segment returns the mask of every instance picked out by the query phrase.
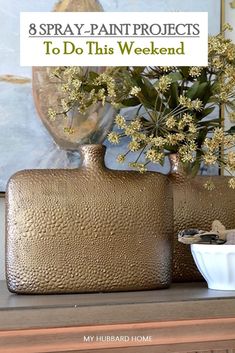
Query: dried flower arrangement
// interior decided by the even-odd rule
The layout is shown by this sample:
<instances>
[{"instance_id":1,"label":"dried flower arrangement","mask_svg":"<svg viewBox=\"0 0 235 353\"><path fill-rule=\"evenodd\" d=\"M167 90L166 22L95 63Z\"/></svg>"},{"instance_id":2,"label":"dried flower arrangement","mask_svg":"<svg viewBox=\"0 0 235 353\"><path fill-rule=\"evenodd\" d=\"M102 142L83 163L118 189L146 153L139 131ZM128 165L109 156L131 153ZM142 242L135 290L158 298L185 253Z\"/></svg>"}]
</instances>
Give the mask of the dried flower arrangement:
<instances>
[{"instance_id":1,"label":"dried flower arrangement","mask_svg":"<svg viewBox=\"0 0 235 353\"><path fill-rule=\"evenodd\" d=\"M235 44L222 33L216 36L209 37L208 59L209 63L207 67L120 67L108 68L100 73L78 68L57 68L53 73L53 77L57 79L64 94L59 111L49 110L49 118L53 119L62 114L66 117L69 111L75 107L82 113L92 105L102 101L104 105L107 101L118 108L127 107L133 107L136 113L134 118L130 120L119 114L115 118L116 125L113 131L109 133L108 140L114 144L118 144L123 137L129 137L127 152L117 157L118 163L124 163L128 153L139 152L137 158L129 165L144 173L150 163L163 163L166 156L172 153L177 153L180 161L187 172L196 175L202 162L209 166L217 164L232 174L235 170L235 152L231 150L235 147L235 125L228 131L224 131L223 122L220 116L219 109L224 106L229 115L231 122L235 122ZM230 187L235 188L235 178L229 178ZM223 31L232 30L231 26L226 24ZM73 133L73 127L65 128L68 133ZM213 188L212 184L208 183L207 188ZM140 157L145 160L140 162ZM222 149L225 153L221 154Z\"/></svg>"}]
</instances>

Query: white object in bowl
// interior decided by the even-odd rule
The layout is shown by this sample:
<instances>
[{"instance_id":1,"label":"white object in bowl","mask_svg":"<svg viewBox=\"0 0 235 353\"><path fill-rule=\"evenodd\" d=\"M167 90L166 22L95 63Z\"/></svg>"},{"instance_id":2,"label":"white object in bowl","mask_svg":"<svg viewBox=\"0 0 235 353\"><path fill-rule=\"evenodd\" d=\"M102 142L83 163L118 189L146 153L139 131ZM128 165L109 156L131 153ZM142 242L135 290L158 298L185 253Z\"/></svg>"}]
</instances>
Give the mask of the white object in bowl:
<instances>
[{"instance_id":1,"label":"white object in bowl","mask_svg":"<svg viewBox=\"0 0 235 353\"><path fill-rule=\"evenodd\" d=\"M200 272L207 282L208 288L216 290L235 290L235 245L219 245L197 244L191 244L191 251L195 262Z\"/></svg>"}]
</instances>

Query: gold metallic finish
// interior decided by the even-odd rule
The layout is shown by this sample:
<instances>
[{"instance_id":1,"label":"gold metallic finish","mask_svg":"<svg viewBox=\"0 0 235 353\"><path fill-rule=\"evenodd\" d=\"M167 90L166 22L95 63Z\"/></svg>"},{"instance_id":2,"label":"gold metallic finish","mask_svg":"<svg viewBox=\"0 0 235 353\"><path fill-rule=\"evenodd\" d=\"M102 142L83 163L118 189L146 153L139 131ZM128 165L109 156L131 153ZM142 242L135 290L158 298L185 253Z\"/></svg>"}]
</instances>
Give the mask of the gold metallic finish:
<instances>
[{"instance_id":1,"label":"gold metallic finish","mask_svg":"<svg viewBox=\"0 0 235 353\"><path fill-rule=\"evenodd\" d=\"M173 214L172 192L167 176L150 172L143 175L137 172L107 170L104 164L105 148L100 145L86 145L81 147L82 161L80 169L68 170L30 170L17 173L9 181L6 197L7 204L6 217L6 267L8 287L10 291L18 293L63 293L119 291L155 289L168 287L171 279Z\"/></svg>"},{"instance_id":2,"label":"gold metallic finish","mask_svg":"<svg viewBox=\"0 0 235 353\"><path fill-rule=\"evenodd\" d=\"M233 2L230 2L230 5L232 9L235 9L235 0L231 1Z\"/></svg>"},{"instance_id":3,"label":"gold metallic finish","mask_svg":"<svg viewBox=\"0 0 235 353\"><path fill-rule=\"evenodd\" d=\"M228 177L224 176L215 176L211 177L203 176L198 176L194 178L190 178L183 174L181 170L176 171L175 162L178 159L173 154L172 164L174 168L174 172L169 176L173 186L174 210L174 226L173 257L173 282L190 282L203 280L195 265L189 247L178 242L177 237L179 231L183 229L194 228L206 230L210 230L212 222L216 219L220 220L224 224L227 229L231 229L235 227L235 191L228 187ZM210 177L215 185L215 190L209 191L205 189L204 184Z\"/></svg>"},{"instance_id":4,"label":"gold metallic finish","mask_svg":"<svg viewBox=\"0 0 235 353\"><path fill-rule=\"evenodd\" d=\"M0 75L0 82L5 82L13 84L19 84L21 85L31 83L32 79L27 77L21 76L20 76L5 74L7 75Z\"/></svg>"},{"instance_id":5,"label":"gold metallic finish","mask_svg":"<svg viewBox=\"0 0 235 353\"><path fill-rule=\"evenodd\" d=\"M54 11L63 12L81 12L85 11L96 12L103 11L103 9L99 1L97 0L61 0L55 5L54 10Z\"/></svg>"},{"instance_id":6,"label":"gold metallic finish","mask_svg":"<svg viewBox=\"0 0 235 353\"><path fill-rule=\"evenodd\" d=\"M220 3L221 11L221 16L220 21L221 33L223 29L223 25L225 24L226 17L225 4L225 0L221 0L221 5Z\"/></svg>"}]
</instances>

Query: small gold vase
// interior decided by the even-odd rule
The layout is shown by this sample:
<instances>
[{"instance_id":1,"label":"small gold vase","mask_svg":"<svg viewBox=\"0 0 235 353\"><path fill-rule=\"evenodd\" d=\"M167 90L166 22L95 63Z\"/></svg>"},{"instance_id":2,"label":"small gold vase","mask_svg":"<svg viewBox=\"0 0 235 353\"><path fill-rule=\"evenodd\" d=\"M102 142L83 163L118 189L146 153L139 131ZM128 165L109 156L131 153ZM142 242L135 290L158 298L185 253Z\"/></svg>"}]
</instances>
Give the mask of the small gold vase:
<instances>
[{"instance_id":1,"label":"small gold vase","mask_svg":"<svg viewBox=\"0 0 235 353\"><path fill-rule=\"evenodd\" d=\"M171 154L169 158L171 166L171 171L169 177L172 183L174 204L174 230L173 253L173 282L194 282L204 280L197 269L191 254L189 246L182 244L178 242L178 232L184 229L194 228L204 230L211 230L212 222L216 219L220 220L226 227L227 229L231 229L235 228L235 219L234 215L235 205L235 191L230 189L228 185L228 177L224 176L201 176L191 177L186 174L178 158L177 154ZM215 186L215 191L210 191L205 189L204 185L210 178Z\"/></svg>"},{"instance_id":2,"label":"small gold vase","mask_svg":"<svg viewBox=\"0 0 235 353\"><path fill-rule=\"evenodd\" d=\"M9 180L7 192L7 222L6 255L7 283L10 291L18 293L58 293L103 292L156 289L169 287L171 280L173 215L172 194L167 176L149 172L143 175L137 172L107 170L104 161L105 148L100 145L85 145L80 147L82 163L79 169L69 170L35 170L19 172Z\"/></svg>"}]
</instances>

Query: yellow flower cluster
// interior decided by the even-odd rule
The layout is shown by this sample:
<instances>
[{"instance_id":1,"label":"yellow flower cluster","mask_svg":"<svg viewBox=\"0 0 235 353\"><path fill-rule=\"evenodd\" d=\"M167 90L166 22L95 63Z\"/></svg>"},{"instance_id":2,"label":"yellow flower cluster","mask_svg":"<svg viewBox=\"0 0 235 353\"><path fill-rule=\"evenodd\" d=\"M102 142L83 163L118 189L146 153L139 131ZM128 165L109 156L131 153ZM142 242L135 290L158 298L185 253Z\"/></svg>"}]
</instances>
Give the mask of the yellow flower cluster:
<instances>
[{"instance_id":1,"label":"yellow flower cluster","mask_svg":"<svg viewBox=\"0 0 235 353\"><path fill-rule=\"evenodd\" d=\"M206 153L203 157L204 163L207 165L212 165L216 164L217 160L217 156L212 154L213 153Z\"/></svg>"},{"instance_id":2,"label":"yellow flower cluster","mask_svg":"<svg viewBox=\"0 0 235 353\"><path fill-rule=\"evenodd\" d=\"M181 146L178 151L180 160L184 163L191 163L195 161L195 156L197 149L197 147L195 143L194 142L190 142L186 144Z\"/></svg>"},{"instance_id":3,"label":"yellow flower cluster","mask_svg":"<svg viewBox=\"0 0 235 353\"><path fill-rule=\"evenodd\" d=\"M165 140L165 145L171 146L173 146L171 147L176 146L186 138L186 135L182 133L172 133L174 134L170 134L166 135Z\"/></svg>"},{"instance_id":4,"label":"yellow flower cluster","mask_svg":"<svg viewBox=\"0 0 235 353\"><path fill-rule=\"evenodd\" d=\"M120 137L118 133L114 132L110 132L107 137L108 141L114 144L118 144L120 141Z\"/></svg>"},{"instance_id":5,"label":"yellow flower cluster","mask_svg":"<svg viewBox=\"0 0 235 353\"><path fill-rule=\"evenodd\" d=\"M233 27L228 23L225 23L223 26L222 30L223 32L228 31L233 31Z\"/></svg>"},{"instance_id":6,"label":"yellow flower cluster","mask_svg":"<svg viewBox=\"0 0 235 353\"><path fill-rule=\"evenodd\" d=\"M217 83L214 88L215 97L219 103L231 105L235 108L235 104L232 101L232 97L234 97L235 91L235 67L234 63L235 59L235 44L231 40L227 39L221 34L217 36L209 38L209 65L210 73L217 76ZM230 30L233 28L229 25L225 23L224 30Z\"/></svg>"},{"instance_id":7,"label":"yellow flower cluster","mask_svg":"<svg viewBox=\"0 0 235 353\"><path fill-rule=\"evenodd\" d=\"M122 164L123 163L124 163L126 159L125 155L121 154L119 156L118 154L117 161L117 162Z\"/></svg>"},{"instance_id":8,"label":"yellow flower cluster","mask_svg":"<svg viewBox=\"0 0 235 353\"><path fill-rule=\"evenodd\" d=\"M209 154L213 154L214 152L218 151L222 144L227 144L224 132L222 128L215 128L213 132L213 134L212 138L207 137L204 142L204 146L203 147L207 150Z\"/></svg>"},{"instance_id":9,"label":"yellow flower cluster","mask_svg":"<svg viewBox=\"0 0 235 353\"><path fill-rule=\"evenodd\" d=\"M160 136L154 137L150 136L149 140L149 144L156 147L161 148L159 149L163 148L166 143L165 139L162 137L158 137Z\"/></svg>"},{"instance_id":10,"label":"yellow flower cluster","mask_svg":"<svg viewBox=\"0 0 235 353\"><path fill-rule=\"evenodd\" d=\"M152 113L151 118L155 117L155 122L150 120L146 128L138 117L134 120L128 123L122 115L117 115L115 121L119 129L124 130L121 133L113 132L108 135L108 140L115 144L119 143L121 136L128 136L131 140L128 145L128 152L139 152L145 159L145 163L138 163L139 156L135 162L128 163L130 167L136 169L142 173L147 171L147 164L152 163L163 163L165 156L165 150L171 146L177 149L179 159L182 163L187 165L196 161L198 149L197 141L198 131L197 126L192 115L188 113L183 113L178 116L171 114L166 114L166 117L160 116L165 128L163 137L156 134L156 127L155 123L159 124L159 118ZM201 148L201 161L208 165L214 165L219 162L219 152L222 145L229 149L235 145L235 136L225 134L222 128L214 127L212 137L206 137ZM227 170L235 171L235 152L229 152L224 160ZM126 159L126 155L119 155L116 160L120 163L124 163ZM211 180L204 185L209 190L215 189ZM235 187L235 183L232 178L229 183L230 187ZM186 104L193 102L184 97ZM151 130L149 129L151 125Z\"/></svg>"},{"instance_id":11,"label":"yellow flower cluster","mask_svg":"<svg viewBox=\"0 0 235 353\"><path fill-rule=\"evenodd\" d=\"M50 120L54 121L55 120L57 115L56 111L55 111L51 108L49 108L48 111L48 116Z\"/></svg>"},{"instance_id":12,"label":"yellow flower cluster","mask_svg":"<svg viewBox=\"0 0 235 353\"><path fill-rule=\"evenodd\" d=\"M141 144L135 140L133 140L129 143L128 147L131 152L135 152L140 150L141 148Z\"/></svg>"},{"instance_id":13,"label":"yellow flower cluster","mask_svg":"<svg viewBox=\"0 0 235 353\"><path fill-rule=\"evenodd\" d=\"M66 117L77 111L83 114L87 112L89 108L98 103L104 105L108 102L115 107L135 107L136 117L129 122L123 115L119 114L115 117L116 129L108 134L108 141L117 145L124 136L127 141L127 153L118 155L117 160L120 164L126 161L128 152L138 157L128 165L144 173L147 169L147 165L151 163L163 163L165 156L171 152L178 153L179 159L189 171L190 167L195 175L202 162L207 165L221 165L230 172L235 172L235 153L231 151L235 144L235 136L221 128L222 124L220 117L209 116L213 112L218 112L222 103L228 110L231 122L235 122L235 44L222 33L209 38L208 51L208 67L157 67L145 68L121 67L111 67L101 72L91 72L83 68L75 67L55 68L50 75L54 83L59 82L61 94L60 105L57 111L51 107L48 111L48 118L54 121L59 114ZM229 185L235 188L235 178L231 178ZM231 26L226 24L222 30L231 30ZM73 129L65 128L66 133L73 133ZM207 189L213 189L212 184L208 182ZM225 155L221 155L221 150L225 148Z\"/></svg>"},{"instance_id":14,"label":"yellow flower cluster","mask_svg":"<svg viewBox=\"0 0 235 353\"><path fill-rule=\"evenodd\" d=\"M198 99L192 100L189 98L183 95L180 95L179 100L180 105L183 107L188 108L186 109L200 111L203 109L203 105L202 101Z\"/></svg>"},{"instance_id":15,"label":"yellow flower cluster","mask_svg":"<svg viewBox=\"0 0 235 353\"><path fill-rule=\"evenodd\" d=\"M168 73L166 72L170 72L174 70L174 67L168 66L162 66L164 67L161 66L160 68L163 72Z\"/></svg>"},{"instance_id":16,"label":"yellow flower cluster","mask_svg":"<svg viewBox=\"0 0 235 353\"><path fill-rule=\"evenodd\" d=\"M73 128L69 127L64 127L64 132L70 135L74 134L75 130Z\"/></svg>"},{"instance_id":17,"label":"yellow flower cluster","mask_svg":"<svg viewBox=\"0 0 235 353\"><path fill-rule=\"evenodd\" d=\"M167 128L171 130L175 128L177 123L176 118L173 116L169 116L166 120L166 124Z\"/></svg>"},{"instance_id":18,"label":"yellow flower cluster","mask_svg":"<svg viewBox=\"0 0 235 353\"><path fill-rule=\"evenodd\" d=\"M234 172L235 170L235 152L231 152L233 151L229 152L226 156L227 160L227 165L230 171Z\"/></svg>"},{"instance_id":19,"label":"yellow flower cluster","mask_svg":"<svg viewBox=\"0 0 235 353\"><path fill-rule=\"evenodd\" d=\"M202 70L202 68L198 67L192 67L191 69L190 67L189 74L191 77L196 77L196 78L201 76Z\"/></svg>"},{"instance_id":20,"label":"yellow flower cluster","mask_svg":"<svg viewBox=\"0 0 235 353\"><path fill-rule=\"evenodd\" d=\"M136 169L141 173L145 173L147 170L146 165L144 163L132 162L130 164L129 162L129 167Z\"/></svg>"},{"instance_id":21,"label":"yellow flower cluster","mask_svg":"<svg viewBox=\"0 0 235 353\"><path fill-rule=\"evenodd\" d=\"M215 185L212 180L213 179L209 179L209 180L205 182L204 187L206 189L209 191L213 191L215 189Z\"/></svg>"},{"instance_id":22,"label":"yellow flower cluster","mask_svg":"<svg viewBox=\"0 0 235 353\"><path fill-rule=\"evenodd\" d=\"M230 112L229 114L229 118L231 122L231 123L235 123L235 110L234 112Z\"/></svg>"},{"instance_id":23,"label":"yellow flower cluster","mask_svg":"<svg viewBox=\"0 0 235 353\"><path fill-rule=\"evenodd\" d=\"M233 189L235 189L235 178L231 178L229 181L229 186Z\"/></svg>"},{"instance_id":24,"label":"yellow flower cluster","mask_svg":"<svg viewBox=\"0 0 235 353\"><path fill-rule=\"evenodd\" d=\"M130 91L131 84L124 74L124 80L119 79L122 72L120 68L108 68L102 73L89 72L87 69L79 67L61 67L53 69L49 76L52 80L57 80L53 83L57 83L60 89L62 98L60 99L61 104L56 112L52 108L48 112L48 118L52 120L61 115L67 118L69 111L77 112L83 114L87 112L90 107L100 102L104 105L107 102L112 104L113 106L118 107L120 103L119 103ZM137 86L133 93L137 93Z\"/></svg>"},{"instance_id":25,"label":"yellow flower cluster","mask_svg":"<svg viewBox=\"0 0 235 353\"><path fill-rule=\"evenodd\" d=\"M107 85L107 90L108 96L112 99L110 100L114 101L116 97L116 84L114 79L112 76L105 72L105 73L100 74L94 82L95 85L99 86L104 84Z\"/></svg>"},{"instance_id":26,"label":"yellow flower cluster","mask_svg":"<svg viewBox=\"0 0 235 353\"><path fill-rule=\"evenodd\" d=\"M169 89L172 82L172 79L168 76L162 76L157 83L157 87L156 87L158 91L158 92L163 93L167 92Z\"/></svg>"},{"instance_id":27,"label":"yellow flower cluster","mask_svg":"<svg viewBox=\"0 0 235 353\"><path fill-rule=\"evenodd\" d=\"M146 153L146 159L153 163L160 163L164 160L165 156L164 153L160 152L159 152L156 150L152 148L150 148Z\"/></svg>"},{"instance_id":28,"label":"yellow flower cluster","mask_svg":"<svg viewBox=\"0 0 235 353\"><path fill-rule=\"evenodd\" d=\"M141 92L141 88L136 86L135 85L132 89L131 87L130 95L135 96L139 96L137 95Z\"/></svg>"},{"instance_id":29,"label":"yellow flower cluster","mask_svg":"<svg viewBox=\"0 0 235 353\"><path fill-rule=\"evenodd\" d=\"M122 115L118 114L115 119L115 122L118 127L118 128L123 129L126 127L126 121L124 117Z\"/></svg>"}]
</instances>

